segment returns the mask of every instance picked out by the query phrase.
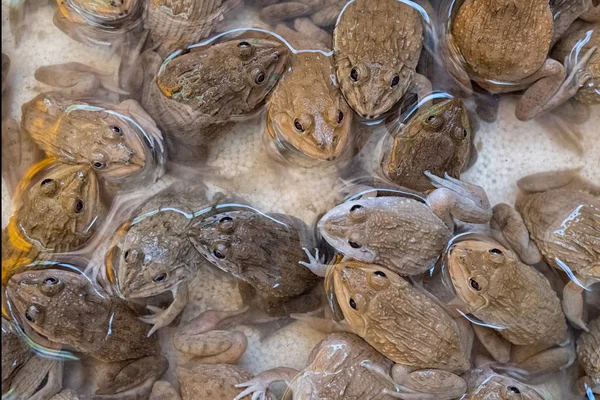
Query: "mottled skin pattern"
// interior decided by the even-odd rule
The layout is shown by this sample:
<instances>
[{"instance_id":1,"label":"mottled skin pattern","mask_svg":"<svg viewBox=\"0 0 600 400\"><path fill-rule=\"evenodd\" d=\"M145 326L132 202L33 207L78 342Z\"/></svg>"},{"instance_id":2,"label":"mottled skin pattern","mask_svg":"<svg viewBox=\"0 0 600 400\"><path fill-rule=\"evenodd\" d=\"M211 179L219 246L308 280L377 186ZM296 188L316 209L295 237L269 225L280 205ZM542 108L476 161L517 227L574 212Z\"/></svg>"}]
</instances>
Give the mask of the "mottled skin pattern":
<instances>
[{"instance_id":1,"label":"mottled skin pattern","mask_svg":"<svg viewBox=\"0 0 600 400\"><path fill-rule=\"evenodd\" d=\"M3 287L10 277L21 269L24 265L44 256L43 254L72 251L82 246L91 238L101 224L105 211L96 177L90 167L55 164L46 169L48 162L42 162L31 169L26 177L24 177L14 199L15 211L2 235L2 281Z\"/></svg>"},{"instance_id":2,"label":"mottled skin pattern","mask_svg":"<svg viewBox=\"0 0 600 400\"><path fill-rule=\"evenodd\" d=\"M582 334L577 342L577 351L578 359L584 370L587 375L579 381L580 390L585 391L586 386L592 389L596 393L600 394L600 318L597 318L589 324L589 332Z\"/></svg>"},{"instance_id":3,"label":"mottled skin pattern","mask_svg":"<svg viewBox=\"0 0 600 400\"><path fill-rule=\"evenodd\" d=\"M367 119L373 119L388 111L404 94L413 89L417 75L415 70L421 53L423 40L423 21L418 11L407 4L393 0L356 0L345 8L334 30L334 57L338 81L342 92L348 103L358 114Z\"/></svg>"},{"instance_id":4,"label":"mottled skin pattern","mask_svg":"<svg viewBox=\"0 0 600 400\"><path fill-rule=\"evenodd\" d=\"M459 297L468 307L463 312L470 313L486 324L503 327L497 332L510 342L517 345L545 344L560 344L566 341L568 337L566 321L562 311L560 301L547 279L535 269L522 263L513 252L493 242L467 240L452 245L449 250L447 267L455 289Z\"/></svg>"},{"instance_id":5,"label":"mottled skin pattern","mask_svg":"<svg viewBox=\"0 0 600 400\"><path fill-rule=\"evenodd\" d=\"M214 265L251 285L265 301L282 302L307 292L316 285L318 278L297 263L305 259L302 248L314 246L314 239L303 222L291 216L276 214L265 216L255 211L227 211L199 221L192 228L191 239L198 251Z\"/></svg>"},{"instance_id":6,"label":"mottled skin pattern","mask_svg":"<svg viewBox=\"0 0 600 400\"><path fill-rule=\"evenodd\" d=\"M234 399L240 390L234 386L250 379L254 376L236 365L224 364L210 365L200 364L187 367L178 367L176 371L177 377L180 384L181 395L183 400L202 400L225 399ZM244 396L242 400L250 400L252 396Z\"/></svg>"},{"instance_id":7,"label":"mottled skin pattern","mask_svg":"<svg viewBox=\"0 0 600 400\"><path fill-rule=\"evenodd\" d=\"M545 400L543 396L534 389L524 384L513 378L498 374L488 367L475 368L466 373L463 377L467 382L469 388L466 396L462 400Z\"/></svg>"},{"instance_id":8,"label":"mottled skin pattern","mask_svg":"<svg viewBox=\"0 0 600 400\"><path fill-rule=\"evenodd\" d=\"M383 174L393 182L401 186L423 192L434 189L431 182L423 172L428 170L437 175L442 175L446 173L455 178L459 178L461 173L465 170L470 156L472 144L472 133L467 112L463 102L458 99L449 99L436 104L412 118L405 127L398 124L391 127L392 145L384 150L381 166Z\"/></svg>"},{"instance_id":9,"label":"mottled skin pattern","mask_svg":"<svg viewBox=\"0 0 600 400\"><path fill-rule=\"evenodd\" d=\"M331 77L335 75L332 57L318 52L301 52L290 56L289 68L280 80L270 98L267 124L269 133L275 140L291 146L311 159L331 161L339 157L346 148L352 123L352 112L342 95L336 81Z\"/></svg>"}]
</instances>

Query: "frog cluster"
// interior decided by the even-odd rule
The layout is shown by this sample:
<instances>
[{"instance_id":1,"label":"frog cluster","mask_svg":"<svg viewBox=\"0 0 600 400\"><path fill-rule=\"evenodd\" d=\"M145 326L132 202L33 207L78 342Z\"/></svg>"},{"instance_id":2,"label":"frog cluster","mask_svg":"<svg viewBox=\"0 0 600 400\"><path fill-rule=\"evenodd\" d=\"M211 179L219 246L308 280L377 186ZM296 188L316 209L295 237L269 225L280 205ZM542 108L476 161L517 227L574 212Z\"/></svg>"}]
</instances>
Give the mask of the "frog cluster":
<instances>
[{"instance_id":1,"label":"frog cluster","mask_svg":"<svg viewBox=\"0 0 600 400\"><path fill-rule=\"evenodd\" d=\"M88 44L122 49L118 76L76 62L40 67L35 80L54 87L22 105L21 122L3 118L2 175L10 189L15 209L2 234L2 398L35 399L276 399L271 383L286 381L285 399L558 399L542 387L550 375L574 369L563 395L593 398L600 393L600 311L590 295L600 281L600 187L580 177L577 170L552 171L521 178L516 205L491 204L483 187L461 180L461 174L475 161L474 124L470 94L521 92L516 111L517 119L526 120L569 108L562 117L588 117L591 105L598 104L600 6L593 0L466 0L461 2L374 0L185 0L59 0L54 23L73 39ZM262 210L210 182L178 180L181 170L201 168L218 139L249 118L263 120L262 143L271 163L301 170L332 167L347 184L336 204L329 204L314 225L292 215ZM241 326L286 325L295 322L327 334L312 350L303 370L280 366L254 375L239 365L250 343ZM204 270L227 276L245 306L236 310L205 309L181 323ZM425 64L438 50L456 90L432 92L438 83ZM134 194L157 182L163 187L123 213L114 212ZM349 179L366 172L353 161L366 151L374 161L366 182ZM22 29L24 1L11 7L11 26L16 34ZM256 26L230 30L230 19L254 14ZM69 359L85 362L82 379L69 376ZM2 89L7 81L10 59L2 54ZM100 271L91 268L93 253L100 253Z\"/></svg>"}]
</instances>

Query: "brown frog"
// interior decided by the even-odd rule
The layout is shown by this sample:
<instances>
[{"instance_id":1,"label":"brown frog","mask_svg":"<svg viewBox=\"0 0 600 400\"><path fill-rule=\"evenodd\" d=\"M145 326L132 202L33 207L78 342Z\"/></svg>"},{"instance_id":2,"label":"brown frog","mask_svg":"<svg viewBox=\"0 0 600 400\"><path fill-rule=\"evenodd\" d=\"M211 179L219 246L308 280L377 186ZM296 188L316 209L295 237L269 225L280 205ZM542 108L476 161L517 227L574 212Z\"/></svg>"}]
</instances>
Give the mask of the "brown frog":
<instances>
[{"instance_id":1,"label":"brown frog","mask_svg":"<svg viewBox=\"0 0 600 400\"><path fill-rule=\"evenodd\" d=\"M319 306L308 293L318 282L318 278L309 271L298 264L305 257L302 248L315 245L315 238L302 221L289 215L275 214L266 215L252 208L238 210L224 211L194 223L191 229L191 239L196 249L211 263L248 284L256 290L263 309L270 314L286 313L291 309L309 311Z\"/></svg>"},{"instance_id":2,"label":"brown frog","mask_svg":"<svg viewBox=\"0 0 600 400\"><path fill-rule=\"evenodd\" d=\"M467 381L468 389L466 396L461 400L548 400L533 388L528 386L513 378L497 373L487 366L483 366L472 369L462 376Z\"/></svg>"},{"instance_id":3,"label":"brown frog","mask_svg":"<svg viewBox=\"0 0 600 400\"><path fill-rule=\"evenodd\" d=\"M333 60L330 54L319 50L297 52L290 57L289 68L279 81L270 98L267 120L268 132L274 142L274 146L283 148L289 146L313 160L334 161L347 149L347 145L350 140L350 131L352 124L352 113L340 91L334 76Z\"/></svg>"},{"instance_id":4,"label":"brown frog","mask_svg":"<svg viewBox=\"0 0 600 400\"><path fill-rule=\"evenodd\" d=\"M447 270L460 303L456 307L464 315L469 313L481 321L481 325L474 324L474 330L480 340L496 360L505 363L511 361L520 369L533 376L552 371L568 365L571 361L573 351L568 347L553 347L569 343L569 337L565 317L561 308L560 300L545 277L535 269L522 263L515 254L492 240L465 240L450 245L447 257ZM526 347L536 347L535 351Z\"/></svg>"},{"instance_id":5,"label":"brown frog","mask_svg":"<svg viewBox=\"0 0 600 400\"><path fill-rule=\"evenodd\" d=\"M96 395L105 395L123 396L144 386L149 394L152 385L168 368L168 361L159 354L160 349L156 337L147 338L148 326L139 320L127 303L117 297L112 297L95 285L85 276L78 272L57 269L27 271L13 276L7 284L7 294L14 314L30 329L53 343L70 346L76 351L110 364L112 374L101 380Z\"/></svg>"},{"instance_id":6,"label":"brown frog","mask_svg":"<svg viewBox=\"0 0 600 400\"><path fill-rule=\"evenodd\" d=\"M486 223L491 219L491 208L485 192L478 186L459 181L446 174L445 178L440 178L426 171L426 175L437 189L428 194L427 199L389 196L361 198L344 202L327 212L318 223L318 228L323 238L339 252L351 258L368 263L382 264L402 275L413 275L421 273L431 268L442 253L446 245L453 235L455 217L465 222Z\"/></svg>"},{"instance_id":7,"label":"brown frog","mask_svg":"<svg viewBox=\"0 0 600 400\"><path fill-rule=\"evenodd\" d=\"M99 228L105 215L105 207L96 176L89 166L56 164L46 160L33 167L21 182L14 199L15 210L6 227L2 232L2 285L4 286L12 275L20 271L24 266L49 254L73 251L83 246Z\"/></svg>"},{"instance_id":8,"label":"brown frog","mask_svg":"<svg viewBox=\"0 0 600 400\"><path fill-rule=\"evenodd\" d=\"M520 179L516 184L522 191L516 202L516 210L506 204L494 205L491 226L495 236L500 242L508 244L526 264L536 264L544 259L553 267L564 271L571 279L563 290L563 309L570 322L582 329L587 329L582 317L583 309L583 290L600 280L600 188L579 177L577 171L568 170L539 173Z\"/></svg>"},{"instance_id":9,"label":"brown frog","mask_svg":"<svg viewBox=\"0 0 600 400\"><path fill-rule=\"evenodd\" d=\"M243 396L252 394L256 396L264 393L271 383L277 381L285 381L289 387L284 399L307 400L327 399L331 400L338 399L342 392L345 400L370 400L381 399L390 400L395 396L386 394L395 391L395 385L383 380L379 374L373 372L371 368L379 367L389 374L392 366L391 362L357 335L350 333L332 333L315 346L308 358L308 366L301 371L285 367L280 367L262 372L254 378L236 386L246 388L234 400L240 400Z\"/></svg>"},{"instance_id":10,"label":"brown frog","mask_svg":"<svg viewBox=\"0 0 600 400\"><path fill-rule=\"evenodd\" d=\"M384 148L381 164L381 170L384 176L398 185L423 192L433 189L432 183L423 172L428 171L439 176L445 173L454 178L459 178L461 173L466 169L472 153L472 133L467 112L464 103L458 99L446 99L417 114L405 125L394 122L389 133L394 142Z\"/></svg>"},{"instance_id":11,"label":"brown frog","mask_svg":"<svg viewBox=\"0 0 600 400\"><path fill-rule=\"evenodd\" d=\"M428 79L415 71L420 57L424 39L423 28L423 18L414 3L402 2L394 0L355 0L344 8L335 27L333 41L334 55L337 77L341 90L349 105L362 117L368 119L374 119L389 111L407 92L415 92L422 98L431 91L431 85Z\"/></svg>"},{"instance_id":12,"label":"brown frog","mask_svg":"<svg viewBox=\"0 0 600 400\"><path fill-rule=\"evenodd\" d=\"M590 392L600 394L600 318L597 318L589 323L589 331L582 334L577 342L577 353L578 359L586 374L586 376L580 379L578 383L579 389L582 393L587 393L590 398L594 398L594 395L589 396Z\"/></svg>"}]
</instances>

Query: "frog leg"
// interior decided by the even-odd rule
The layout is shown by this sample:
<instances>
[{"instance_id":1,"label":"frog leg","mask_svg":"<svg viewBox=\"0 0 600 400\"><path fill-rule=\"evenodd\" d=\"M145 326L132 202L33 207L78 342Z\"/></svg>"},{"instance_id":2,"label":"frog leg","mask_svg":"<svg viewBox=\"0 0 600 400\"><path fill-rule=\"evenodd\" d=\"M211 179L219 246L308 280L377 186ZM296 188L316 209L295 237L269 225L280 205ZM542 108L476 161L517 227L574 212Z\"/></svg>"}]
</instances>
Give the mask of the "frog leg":
<instances>
[{"instance_id":1,"label":"frog leg","mask_svg":"<svg viewBox=\"0 0 600 400\"><path fill-rule=\"evenodd\" d=\"M500 203L493 207L493 216L490 225L494 237L503 244L507 243L509 248L513 249L524 263L529 264L535 264L542 261L542 255L534 242L530 240L529 232L520 214L512 207L504 203Z\"/></svg>"},{"instance_id":2,"label":"frog leg","mask_svg":"<svg viewBox=\"0 0 600 400\"><path fill-rule=\"evenodd\" d=\"M599 2L596 6L592 1L592 4L588 10L580 15L579 18L585 21L590 22L600 22L600 4Z\"/></svg>"},{"instance_id":3,"label":"frog leg","mask_svg":"<svg viewBox=\"0 0 600 400\"><path fill-rule=\"evenodd\" d=\"M9 393L14 393L19 398L34 400L44 400L51 397L62 389L63 371L63 362L52 359L34 355L25 364L17 373L11 382ZM38 391L37 389L46 379L46 383Z\"/></svg>"},{"instance_id":4,"label":"frog leg","mask_svg":"<svg viewBox=\"0 0 600 400\"><path fill-rule=\"evenodd\" d=\"M283 381L288 384L301 372L295 369L284 367L280 367L264 371L248 381L234 385L237 388L245 388L242 392L235 397L234 400L240 400L248 396L252 395L251 399L256 400L260 399L265 400L267 399L268 388L273 382Z\"/></svg>"},{"instance_id":5,"label":"frog leg","mask_svg":"<svg viewBox=\"0 0 600 400\"><path fill-rule=\"evenodd\" d=\"M242 332L236 331L215 330L226 319L246 312L248 307L235 311L206 311L191 321L174 335L173 340L174 347L181 352L192 357L199 357L201 363L207 364L234 363L243 355L247 347L247 337Z\"/></svg>"},{"instance_id":6,"label":"frog leg","mask_svg":"<svg viewBox=\"0 0 600 400\"><path fill-rule=\"evenodd\" d=\"M510 361L511 353L511 344L499 335L495 330L475 324L473 324L473 329L478 339L494 359L498 362L503 363L507 363Z\"/></svg>"},{"instance_id":7,"label":"frog leg","mask_svg":"<svg viewBox=\"0 0 600 400\"><path fill-rule=\"evenodd\" d=\"M596 282L590 278L588 279L577 277L578 281L570 280L563 289L562 307L565 314L570 323L576 327L585 331L589 331L587 325L584 321L584 299L583 294L587 287L592 285Z\"/></svg>"},{"instance_id":8,"label":"frog leg","mask_svg":"<svg viewBox=\"0 0 600 400\"><path fill-rule=\"evenodd\" d=\"M564 66L558 61L551 59L547 59L540 69L526 80L525 84L528 82L533 82L521 97L517 105L515 113L518 120L525 121L532 119L543 112L543 108L556 92L565 80L566 74Z\"/></svg>"},{"instance_id":9,"label":"frog leg","mask_svg":"<svg viewBox=\"0 0 600 400\"><path fill-rule=\"evenodd\" d=\"M291 314L290 317L299 321L302 321L306 323L312 328L318 331L326 333L341 332L346 332L355 333L345 319L339 322L332 319L316 317L309 313L307 314Z\"/></svg>"},{"instance_id":10,"label":"frog leg","mask_svg":"<svg viewBox=\"0 0 600 400\"><path fill-rule=\"evenodd\" d=\"M524 346L513 346L511 353L511 363L518 369L525 372L525 377L534 377L559 370L567 367L571 365L575 359L575 351L573 345L570 343L564 346L554 346L545 344Z\"/></svg>"},{"instance_id":11,"label":"frog leg","mask_svg":"<svg viewBox=\"0 0 600 400\"><path fill-rule=\"evenodd\" d=\"M437 188L427 196L427 202L434 213L447 225L450 230L454 229L454 217L464 222L473 223L487 223L492 217L491 207L485 191L480 187L472 184L466 183L451 177L446 172L444 178L437 177L428 171L425 171L425 175L431 180L433 186Z\"/></svg>"},{"instance_id":12,"label":"frog leg","mask_svg":"<svg viewBox=\"0 0 600 400\"><path fill-rule=\"evenodd\" d=\"M168 308L164 310L157 307L147 306L154 314L150 316L139 317L144 322L153 325L148 334L149 337L157 330L170 324L184 308L187 304L189 295L187 282L183 282L178 285L170 289L173 295L173 301Z\"/></svg>"},{"instance_id":13,"label":"frog leg","mask_svg":"<svg viewBox=\"0 0 600 400\"><path fill-rule=\"evenodd\" d=\"M173 386L170 382L164 380L160 380L155 382L152 388L150 395L149 400L182 400L177 390Z\"/></svg>"},{"instance_id":14,"label":"frog leg","mask_svg":"<svg viewBox=\"0 0 600 400\"><path fill-rule=\"evenodd\" d=\"M169 364L167 359L161 355L156 355L152 356L147 356L127 363L107 382L102 382L93 399L115 399L113 400L136 398L147 398L150 393L155 382L167 371ZM124 363L114 363L120 367Z\"/></svg>"},{"instance_id":15,"label":"frog leg","mask_svg":"<svg viewBox=\"0 0 600 400\"><path fill-rule=\"evenodd\" d=\"M522 190L528 193L544 192L549 190L563 188L561 189L580 190L585 191L595 196L600 195L600 187L592 183L581 177L579 173L580 169L576 168L556 171L543 172L522 178L517 182L517 186Z\"/></svg>"},{"instance_id":16,"label":"frog leg","mask_svg":"<svg viewBox=\"0 0 600 400\"><path fill-rule=\"evenodd\" d=\"M379 365L375 365L367 361L360 364L370 372L382 380L386 387L382 390L382 394L396 398L408 400L449 400L458 398L466 392L467 386L464 380L458 376L448 371L433 369L414 370L408 367L397 364L392 367L392 376ZM389 390L388 386L394 388Z\"/></svg>"},{"instance_id":17,"label":"frog leg","mask_svg":"<svg viewBox=\"0 0 600 400\"><path fill-rule=\"evenodd\" d=\"M299 261L299 264L309 269L314 275L321 277L325 277L329 265L323 263L323 257L319 257L319 249L315 247L315 256L313 256L307 248L303 247L303 249L309 259L308 263L304 261Z\"/></svg>"}]
</instances>

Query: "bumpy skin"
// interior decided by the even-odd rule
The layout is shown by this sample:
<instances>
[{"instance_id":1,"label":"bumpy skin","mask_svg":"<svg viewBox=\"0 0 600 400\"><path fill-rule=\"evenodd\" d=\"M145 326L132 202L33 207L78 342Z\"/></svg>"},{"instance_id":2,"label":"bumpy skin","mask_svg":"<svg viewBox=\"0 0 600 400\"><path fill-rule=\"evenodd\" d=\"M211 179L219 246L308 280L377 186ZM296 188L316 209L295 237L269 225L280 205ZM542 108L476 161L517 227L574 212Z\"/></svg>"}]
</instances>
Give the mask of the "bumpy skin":
<instances>
[{"instance_id":1,"label":"bumpy skin","mask_svg":"<svg viewBox=\"0 0 600 400\"><path fill-rule=\"evenodd\" d=\"M73 251L85 244L99 228L105 215L105 210L96 176L89 167L55 164L46 169L48 162L42 162L32 168L22 181L14 199L15 211L2 235L2 282L4 286L9 278L26 264L45 256L43 254Z\"/></svg>"},{"instance_id":2,"label":"bumpy skin","mask_svg":"<svg viewBox=\"0 0 600 400\"><path fill-rule=\"evenodd\" d=\"M463 372L469 369L470 348L465 348L458 325L437 302L424 293L415 288L408 282L393 272L381 266L351 261L338 264L329 269L326 277L329 287L333 288L337 302L352 330L385 356L398 364L416 369L433 368L454 372Z\"/></svg>"},{"instance_id":3,"label":"bumpy skin","mask_svg":"<svg viewBox=\"0 0 600 400\"><path fill-rule=\"evenodd\" d=\"M393 144L384 150L381 166L383 174L393 182L401 186L423 192L433 189L431 182L425 175L424 171L430 171L436 175L441 176L445 173L459 179L461 172L465 170L471 153L472 132L467 112L463 102L458 99L448 99L432 106L427 110L416 115L405 127L393 126L390 133L393 137Z\"/></svg>"},{"instance_id":4,"label":"bumpy skin","mask_svg":"<svg viewBox=\"0 0 600 400\"><path fill-rule=\"evenodd\" d=\"M181 395L183 400L202 400L225 399L234 399L241 390L233 386L246 381L252 378L252 374L237 366L228 364L220 364L214 365L200 364L195 366L183 367L178 367L176 371L177 377L180 384ZM252 396L246 396L240 399L246 400L250 400ZM272 399L268 395L266 399Z\"/></svg>"},{"instance_id":5,"label":"bumpy skin","mask_svg":"<svg viewBox=\"0 0 600 400\"><path fill-rule=\"evenodd\" d=\"M158 123L165 134L184 143L196 145L204 144L218 133L220 128L233 117L244 115L256 109L270 92L283 72L287 58L287 47L276 41L261 39L241 39L218 44L202 49L193 49L164 62L152 82L146 82L142 102L144 107Z\"/></svg>"},{"instance_id":6,"label":"bumpy skin","mask_svg":"<svg viewBox=\"0 0 600 400\"><path fill-rule=\"evenodd\" d=\"M472 369L462 377L466 380L469 389L463 400L544 400L544 398L534 389L524 384L513 378L496 373L488 367Z\"/></svg>"},{"instance_id":7,"label":"bumpy skin","mask_svg":"<svg viewBox=\"0 0 600 400\"><path fill-rule=\"evenodd\" d=\"M36 332L44 336L53 342L72 346L75 350L89 355L101 361L112 362L134 359L157 354L159 350L156 336L147 338L149 326L141 322L136 315L123 300L109 296L91 283L87 277L75 272L49 269L23 272L12 277L7 286L7 293L17 315Z\"/></svg>"},{"instance_id":8,"label":"bumpy skin","mask_svg":"<svg viewBox=\"0 0 600 400\"><path fill-rule=\"evenodd\" d=\"M334 30L334 56L337 75L341 90L349 105L361 116L369 119L376 118L389 110L412 86L416 72L415 71L421 53L423 40L423 23L419 12L407 4L394 0L356 0L345 8Z\"/></svg>"},{"instance_id":9,"label":"bumpy skin","mask_svg":"<svg viewBox=\"0 0 600 400\"><path fill-rule=\"evenodd\" d=\"M594 47L598 47L586 64L584 71L590 76L581 83L583 84L575 94L574 99L579 102L585 104L600 104L600 22L594 23L583 23L575 24L553 48L551 55L554 59L565 63L568 69L578 63L581 57Z\"/></svg>"},{"instance_id":10,"label":"bumpy skin","mask_svg":"<svg viewBox=\"0 0 600 400\"><path fill-rule=\"evenodd\" d=\"M584 392L586 385L594 390L595 393L600 392L600 318L597 318L589 324L589 332L586 332L581 335L577 342L577 351L578 359L584 370L587 375L581 383L580 389Z\"/></svg>"},{"instance_id":11,"label":"bumpy skin","mask_svg":"<svg viewBox=\"0 0 600 400\"><path fill-rule=\"evenodd\" d=\"M228 211L207 218L195 224L192 228L191 238L197 250L207 259L222 270L230 273L254 287L262 298L283 301L305 293L316 285L318 278L307 269L297 264L306 258L302 248L314 246L314 239L308 235L307 228L302 221L290 216L277 214L265 216L255 211Z\"/></svg>"},{"instance_id":12,"label":"bumpy skin","mask_svg":"<svg viewBox=\"0 0 600 400\"><path fill-rule=\"evenodd\" d=\"M453 23L452 32L455 42L471 73L481 81L492 80L503 82L517 82L530 76L540 68L547 58L553 32L553 17L547 0L520 1L510 0L466 0L460 7Z\"/></svg>"},{"instance_id":13,"label":"bumpy skin","mask_svg":"<svg viewBox=\"0 0 600 400\"><path fill-rule=\"evenodd\" d=\"M413 199L397 197L371 197L343 203L329 211L317 224L323 238L344 255L364 262L382 264L401 274L413 275L431 268L452 236L452 232L440 218L436 216L426 204Z\"/></svg>"},{"instance_id":14,"label":"bumpy skin","mask_svg":"<svg viewBox=\"0 0 600 400\"><path fill-rule=\"evenodd\" d=\"M494 242L467 240L452 245L449 250L447 267L454 287L458 296L467 306L464 312L472 314L485 323L501 327L497 332L511 343L517 345L560 344L566 341L568 337L566 321L562 311L560 301L547 279L535 269L522 263L514 253Z\"/></svg>"},{"instance_id":15,"label":"bumpy skin","mask_svg":"<svg viewBox=\"0 0 600 400\"><path fill-rule=\"evenodd\" d=\"M268 129L271 136L281 145L290 145L311 159L331 161L339 157L346 148L352 123L352 112L344 99L336 82L330 78L335 74L331 57L318 52L301 52L291 56L289 68L280 80L273 92L269 102Z\"/></svg>"},{"instance_id":16,"label":"bumpy skin","mask_svg":"<svg viewBox=\"0 0 600 400\"><path fill-rule=\"evenodd\" d=\"M1 67L2 87L2 92L4 89L5 85L5 81L9 71L10 65L10 59L6 54L2 53L1 63Z\"/></svg>"}]
</instances>

